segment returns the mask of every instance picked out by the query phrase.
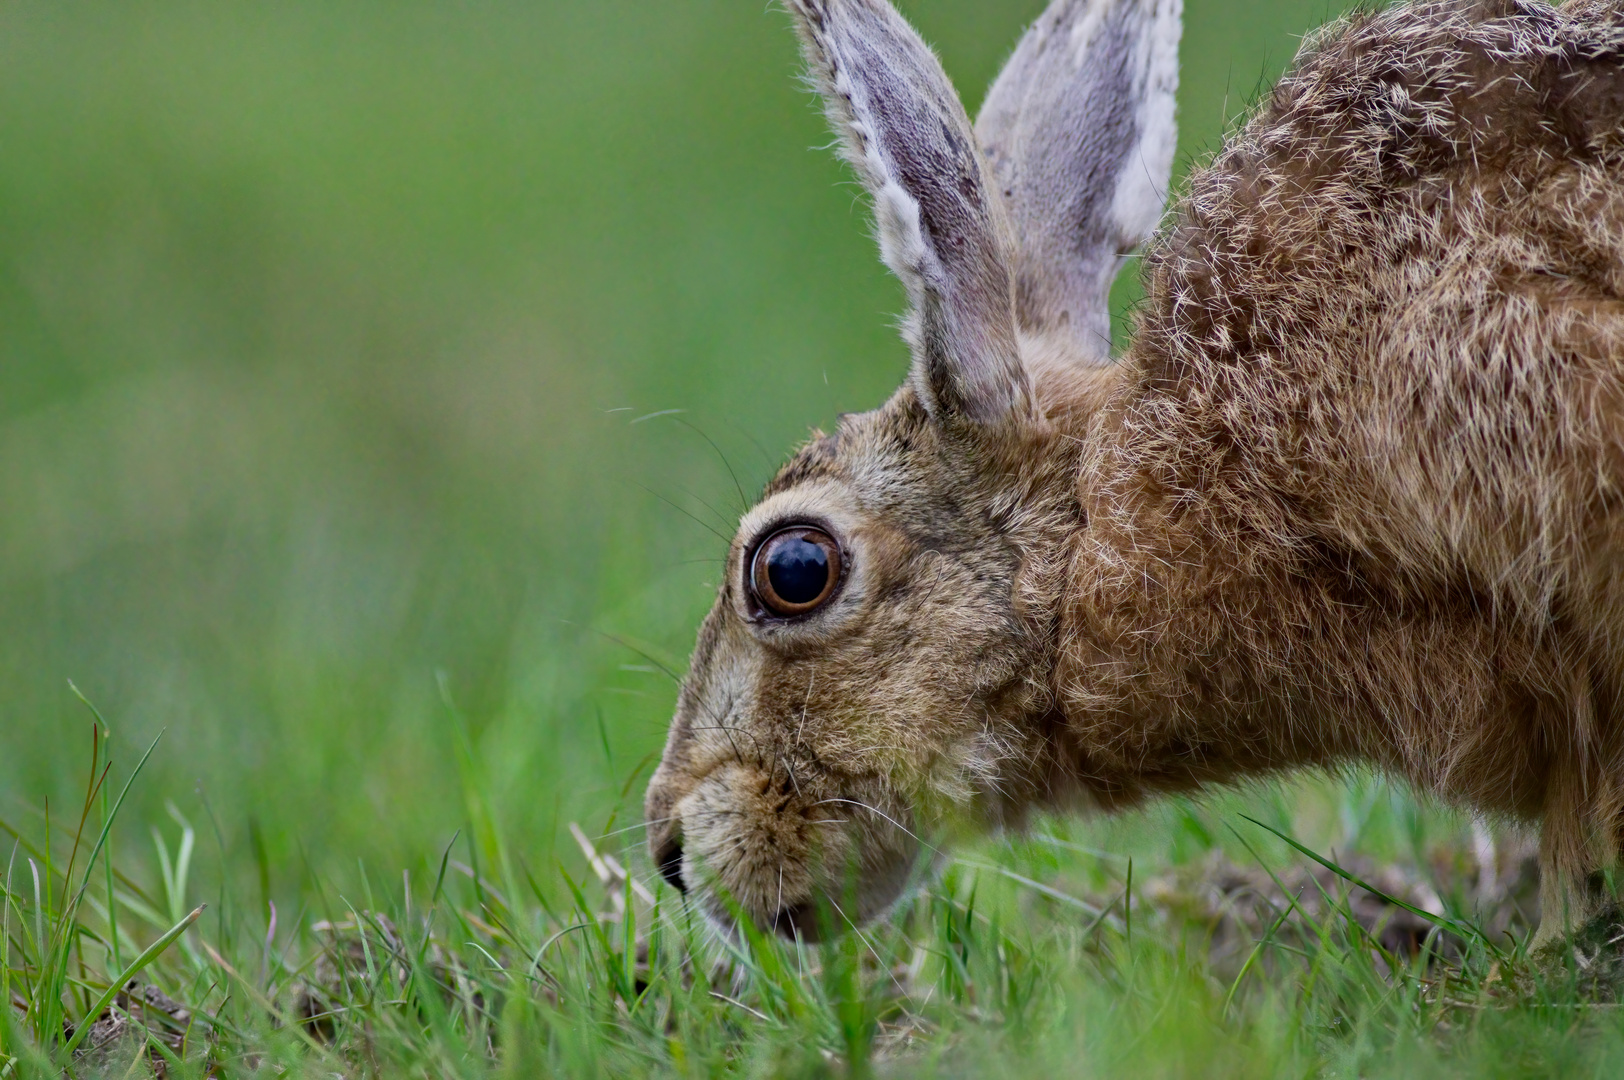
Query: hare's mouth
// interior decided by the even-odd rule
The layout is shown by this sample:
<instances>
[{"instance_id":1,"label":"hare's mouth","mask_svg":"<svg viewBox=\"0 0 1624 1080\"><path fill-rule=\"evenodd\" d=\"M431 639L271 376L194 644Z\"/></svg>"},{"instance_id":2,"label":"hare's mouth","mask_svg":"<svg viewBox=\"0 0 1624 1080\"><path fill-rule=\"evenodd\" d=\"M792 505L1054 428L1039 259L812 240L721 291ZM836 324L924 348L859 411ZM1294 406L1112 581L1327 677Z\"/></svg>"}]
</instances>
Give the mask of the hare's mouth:
<instances>
[{"instance_id":1,"label":"hare's mouth","mask_svg":"<svg viewBox=\"0 0 1624 1080\"><path fill-rule=\"evenodd\" d=\"M654 854L663 875L684 893L693 893L701 910L725 932L734 933L739 919L748 918L759 930L815 942L846 926L857 927L885 913L905 892L915 872L921 846L908 823L910 811L862 785L834 784L827 778L801 777L799 788L784 792L749 765L734 763L717 769L693 788L677 807L681 825Z\"/></svg>"}]
</instances>

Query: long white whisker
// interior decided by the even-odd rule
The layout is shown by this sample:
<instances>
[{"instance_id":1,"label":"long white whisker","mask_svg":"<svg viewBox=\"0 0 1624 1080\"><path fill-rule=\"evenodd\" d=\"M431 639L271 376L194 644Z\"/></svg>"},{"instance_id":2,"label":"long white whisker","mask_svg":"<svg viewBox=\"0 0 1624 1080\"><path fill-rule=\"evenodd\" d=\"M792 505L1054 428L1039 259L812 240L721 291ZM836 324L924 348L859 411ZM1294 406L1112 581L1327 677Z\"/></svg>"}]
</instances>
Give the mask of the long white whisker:
<instances>
[{"instance_id":1,"label":"long white whisker","mask_svg":"<svg viewBox=\"0 0 1624 1080\"><path fill-rule=\"evenodd\" d=\"M913 832L880 810L861 801L843 798L830 798L811 804L817 806L834 803L844 803L865 809L883 818L928 850L939 855L943 854L940 850L924 841Z\"/></svg>"},{"instance_id":2,"label":"long white whisker","mask_svg":"<svg viewBox=\"0 0 1624 1080\"><path fill-rule=\"evenodd\" d=\"M677 820L675 815L638 823L603 834L595 839L597 843L623 833L650 826L662 824Z\"/></svg>"},{"instance_id":3,"label":"long white whisker","mask_svg":"<svg viewBox=\"0 0 1624 1080\"><path fill-rule=\"evenodd\" d=\"M875 958L882 970L885 970L904 998L910 997L906 989L891 970L867 936L865 936L852 919L848 917L832 897L826 897L831 905L848 925L854 934L868 949Z\"/></svg>"},{"instance_id":4,"label":"long white whisker","mask_svg":"<svg viewBox=\"0 0 1624 1080\"><path fill-rule=\"evenodd\" d=\"M737 839L722 849L705 854L705 862L715 868L715 862L725 856L729 856L746 847L750 841L751 837L747 836Z\"/></svg>"}]
</instances>

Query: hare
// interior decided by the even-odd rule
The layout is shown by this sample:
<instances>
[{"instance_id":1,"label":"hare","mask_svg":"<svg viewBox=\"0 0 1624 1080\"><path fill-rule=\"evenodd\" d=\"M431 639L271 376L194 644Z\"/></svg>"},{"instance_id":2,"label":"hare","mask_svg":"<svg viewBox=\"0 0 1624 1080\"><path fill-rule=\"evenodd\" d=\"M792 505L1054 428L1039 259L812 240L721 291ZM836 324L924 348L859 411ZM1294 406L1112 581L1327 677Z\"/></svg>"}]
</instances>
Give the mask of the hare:
<instances>
[{"instance_id":1,"label":"hare","mask_svg":"<svg viewBox=\"0 0 1624 1080\"><path fill-rule=\"evenodd\" d=\"M1127 354L1109 358L1106 297L1119 258L1157 228L1173 155L1180 0L1057 0L1019 43L973 128L933 54L885 0L787 0L843 151L871 195L881 253L908 291L912 372L890 401L805 444L741 520L645 803L652 855L663 875L725 926L741 914L762 926L815 938L820 906L851 922L874 918L902 895L932 844L959 828L1015 826L1034 808L1114 808L1280 770L1368 764L1479 812L1541 823L1543 939L1600 909L1602 876L1624 846L1624 6L1617 0L1433 0L1350 16L1313 37L1254 115L1201 170L1145 253L1145 298Z\"/></svg>"}]
</instances>

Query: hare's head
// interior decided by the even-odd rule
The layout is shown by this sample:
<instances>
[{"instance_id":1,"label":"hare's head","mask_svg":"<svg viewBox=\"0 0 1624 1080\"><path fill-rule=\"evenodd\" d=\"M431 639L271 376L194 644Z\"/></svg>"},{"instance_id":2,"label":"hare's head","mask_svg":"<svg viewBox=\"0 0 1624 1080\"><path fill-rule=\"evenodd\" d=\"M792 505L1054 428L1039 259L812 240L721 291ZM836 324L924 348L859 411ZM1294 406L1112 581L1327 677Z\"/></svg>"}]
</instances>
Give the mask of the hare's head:
<instances>
[{"instance_id":1,"label":"hare's head","mask_svg":"<svg viewBox=\"0 0 1624 1080\"><path fill-rule=\"evenodd\" d=\"M876 916L902 894L947 819L996 820L1018 811L1044 783L1055 582L1077 511L1072 489L1076 424L1108 382L1106 295L1119 262L1158 220L1172 158L1179 0L1058 0L1029 32L992 90L974 131L933 54L885 0L789 0L816 83L849 159L873 197L882 257L906 285L912 307L905 329L915 357L909 380L881 410L850 417L800 450L741 521L682 689L665 754L646 796L651 851L664 876L724 925L740 914L785 933L815 934L814 910L855 922Z\"/></svg>"}]
</instances>

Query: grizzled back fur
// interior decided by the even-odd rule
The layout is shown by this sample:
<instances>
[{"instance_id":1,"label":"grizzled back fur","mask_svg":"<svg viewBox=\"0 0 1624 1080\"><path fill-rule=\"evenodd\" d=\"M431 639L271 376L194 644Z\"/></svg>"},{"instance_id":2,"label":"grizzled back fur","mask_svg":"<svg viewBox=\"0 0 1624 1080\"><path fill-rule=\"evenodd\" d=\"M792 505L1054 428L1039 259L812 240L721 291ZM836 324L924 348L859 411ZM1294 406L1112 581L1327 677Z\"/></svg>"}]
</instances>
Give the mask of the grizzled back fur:
<instances>
[{"instance_id":1,"label":"grizzled back fur","mask_svg":"<svg viewBox=\"0 0 1624 1080\"><path fill-rule=\"evenodd\" d=\"M1433 0L1353 15L1312 38L1261 109L1202 170L1146 256L1146 296L1128 355L1103 367L1097 340L1111 260L1145 233L1167 172L1178 5L1150 0L1059 0L1024 39L972 131L928 51L882 0L794 0L812 69L875 202L886 259L911 287L915 375L890 403L803 451L743 522L648 799L652 849L666 876L725 921L724 893L761 924L807 933L810 906L838 896L842 872L859 871L858 917L871 917L901 893L923 841L960 821L1011 822L1036 805L1126 806L1151 795L1282 769L1371 762L1449 800L1543 824L1545 934L1597 904L1593 881L1624 847L1624 14L1617 1ZM765 555L785 530L811 529L843 576L812 609L781 618L758 604Z\"/></svg>"},{"instance_id":2,"label":"grizzled back fur","mask_svg":"<svg viewBox=\"0 0 1624 1080\"><path fill-rule=\"evenodd\" d=\"M1624 23L1618 4L1431 3L1358 16L1314 38L1257 116L1195 178L1174 227L1150 250L1146 302L1120 390L1085 472L1096 513L1068 600L1067 713L1124 755L1211 758L1215 769L1363 758L1397 768L1432 790L1492 810L1546 819L1550 877L1575 877L1615 853L1624 823L1624 578L1620 578L1624 434ZM1107 636L1126 681L1086 671ZM1143 568L1156 588L1110 583ZM1213 741L1258 747L1243 753L1199 749ZM1130 593L1130 612L1099 617Z\"/></svg>"}]
</instances>

